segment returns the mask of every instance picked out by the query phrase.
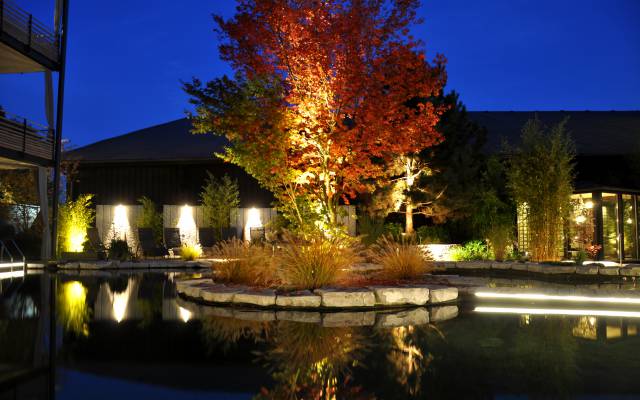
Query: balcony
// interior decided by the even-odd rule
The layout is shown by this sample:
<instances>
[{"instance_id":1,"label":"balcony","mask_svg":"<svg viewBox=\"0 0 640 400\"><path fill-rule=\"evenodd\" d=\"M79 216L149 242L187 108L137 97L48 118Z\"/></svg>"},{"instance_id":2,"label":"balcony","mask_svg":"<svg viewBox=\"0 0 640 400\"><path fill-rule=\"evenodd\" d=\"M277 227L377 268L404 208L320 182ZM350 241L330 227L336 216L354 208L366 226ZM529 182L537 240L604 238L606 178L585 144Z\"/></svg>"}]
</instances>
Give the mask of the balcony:
<instances>
[{"instance_id":1,"label":"balcony","mask_svg":"<svg viewBox=\"0 0 640 400\"><path fill-rule=\"evenodd\" d=\"M38 72L47 69L55 71L59 70L59 62L60 54L58 37L54 31L15 4L12 0L0 0L0 73Z\"/></svg>"},{"instance_id":2,"label":"balcony","mask_svg":"<svg viewBox=\"0 0 640 400\"><path fill-rule=\"evenodd\" d=\"M48 166L52 164L54 152L54 140L47 127L5 112L0 112L0 158L3 158L5 163L12 161L16 164L26 163L33 165Z\"/></svg>"}]
</instances>

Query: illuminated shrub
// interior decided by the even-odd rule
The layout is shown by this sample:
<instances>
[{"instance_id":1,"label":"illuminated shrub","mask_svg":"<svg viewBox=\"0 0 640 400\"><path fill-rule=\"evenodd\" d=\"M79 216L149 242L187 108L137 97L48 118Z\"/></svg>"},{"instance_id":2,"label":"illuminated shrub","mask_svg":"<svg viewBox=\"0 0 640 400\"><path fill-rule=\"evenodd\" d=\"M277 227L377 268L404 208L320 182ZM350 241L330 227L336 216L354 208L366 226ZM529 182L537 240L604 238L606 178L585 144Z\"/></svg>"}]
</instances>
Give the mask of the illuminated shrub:
<instances>
[{"instance_id":1,"label":"illuminated shrub","mask_svg":"<svg viewBox=\"0 0 640 400\"><path fill-rule=\"evenodd\" d=\"M95 211L92 206L93 194L85 194L79 196L75 201L69 200L60 206L59 212L58 233L58 252L81 252L85 249L83 246L87 238L87 230L91 225L95 218Z\"/></svg>"},{"instance_id":2,"label":"illuminated shrub","mask_svg":"<svg viewBox=\"0 0 640 400\"><path fill-rule=\"evenodd\" d=\"M215 273L215 280L230 283L266 286L275 282L275 271L271 254L261 245L245 242L236 238L230 240L221 242L214 247L212 255L218 262L214 263L213 269Z\"/></svg>"},{"instance_id":3,"label":"illuminated shrub","mask_svg":"<svg viewBox=\"0 0 640 400\"><path fill-rule=\"evenodd\" d=\"M183 244L180 250L180 257L184 260L188 261L192 261L200 257L203 253L202 248L199 244Z\"/></svg>"},{"instance_id":4,"label":"illuminated shrub","mask_svg":"<svg viewBox=\"0 0 640 400\"><path fill-rule=\"evenodd\" d=\"M345 269L360 261L360 247L355 239L341 235L327 238L318 232L307 239L296 238L290 235L286 235L285 242L277 255L277 261L278 275L283 285L294 288L305 289L314 289L332 284L338 281L344 274Z\"/></svg>"},{"instance_id":5,"label":"illuminated shrub","mask_svg":"<svg viewBox=\"0 0 640 400\"><path fill-rule=\"evenodd\" d=\"M492 258L491 252L487 245L481 241L475 240L476 241L471 241L461 246L452 246L450 253L451 259L454 261L462 261L483 260L487 260Z\"/></svg>"},{"instance_id":6,"label":"illuminated shrub","mask_svg":"<svg viewBox=\"0 0 640 400\"><path fill-rule=\"evenodd\" d=\"M382 266L382 274L385 278L392 279L414 279L433 271L433 265L426 259L430 256L415 244L403 241L397 242L388 237L383 237L373 246L374 262Z\"/></svg>"}]
</instances>

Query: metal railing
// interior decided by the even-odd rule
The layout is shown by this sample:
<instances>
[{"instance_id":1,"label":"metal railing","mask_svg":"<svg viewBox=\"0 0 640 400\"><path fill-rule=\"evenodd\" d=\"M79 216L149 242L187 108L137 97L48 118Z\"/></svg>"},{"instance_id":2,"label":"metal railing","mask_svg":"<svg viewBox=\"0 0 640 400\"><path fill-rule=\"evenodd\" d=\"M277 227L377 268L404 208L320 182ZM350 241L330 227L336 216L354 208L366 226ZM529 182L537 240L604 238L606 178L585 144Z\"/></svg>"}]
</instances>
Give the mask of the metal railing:
<instances>
[{"instance_id":1,"label":"metal railing","mask_svg":"<svg viewBox=\"0 0 640 400\"><path fill-rule=\"evenodd\" d=\"M54 154L54 145L53 132L49 130L46 126L38 124L5 112L0 112L0 147L20 152L24 154L37 157L48 160L53 160Z\"/></svg>"},{"instance_id":2,"label":"metal railing","mask_svg":"<svg viewBox=\"0 0 640 400\"><path fill-rule=\"evenodd\" d=\"M9 35L18 41L32 49L40 53L54 62L58 62L59 58L59 43L58 38L54 31L15 4L12 0L0 0L0 31Z\"/></svg>"}]
</instances>

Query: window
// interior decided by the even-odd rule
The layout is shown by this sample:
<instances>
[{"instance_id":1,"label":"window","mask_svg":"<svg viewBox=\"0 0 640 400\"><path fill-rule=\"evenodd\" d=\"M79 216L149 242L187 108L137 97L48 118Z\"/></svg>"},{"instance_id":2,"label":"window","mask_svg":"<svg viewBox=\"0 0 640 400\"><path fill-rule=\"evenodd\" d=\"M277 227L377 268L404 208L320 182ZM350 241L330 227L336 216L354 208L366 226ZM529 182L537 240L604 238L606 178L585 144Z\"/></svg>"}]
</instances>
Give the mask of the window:
<instances>
[{"instance_id":1,"label":"window","mask_svg":"<svg viewBox=\"0 0 640 400\"><path fill-rule=\"evenodd\" d=\"M602 229L603 233L603 250L605 258L617 260L619 258L618 227L618 198L617 194L607 193L602 193L602 207L603 225Z\"/></svg>"},{"instance_id":2,"label":"window","mask_svg":"<svg viewBox=\"0 0 640 400\"><path fill-rule=\"evenodd\" d=\"M624 237L624 259L637 259L638 257L637 250L638 252L638 238L636 230L637 228L637 218L636 211L635 196L627 194L622 194L622 222Z\"/></svg>"}]
</instances>

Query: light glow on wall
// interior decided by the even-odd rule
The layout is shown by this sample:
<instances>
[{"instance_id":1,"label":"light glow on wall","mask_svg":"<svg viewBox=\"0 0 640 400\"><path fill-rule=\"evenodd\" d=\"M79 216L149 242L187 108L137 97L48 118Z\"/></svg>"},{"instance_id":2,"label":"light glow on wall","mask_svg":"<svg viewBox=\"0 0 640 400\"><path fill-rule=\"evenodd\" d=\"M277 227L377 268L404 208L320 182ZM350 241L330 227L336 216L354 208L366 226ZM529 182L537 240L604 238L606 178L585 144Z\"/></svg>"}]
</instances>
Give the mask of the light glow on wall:
<instances>
[{"instance_id":1,"label":"light glow on wall","mask_svg":"<svg viewBox=\"0 0 640 400\"><path fill-rule=\"evenodd\" d=\"M176 227L180 230L181 241L183 245L194 246L198 244L197 235L197 227L194 218L193 213L193 209L191 206L185 205L180 209L180 216Z\"/></svg>"},{"instance_id":2,"label":"light glow on wall","mask_svg":"<svg viewBox=\"0 0 640 400\"><path fill-rule=\"evenodd\" d=\"M253 207L247 211L247 217L245 225L244 234L244 238L247 242L251 240L250 233L252 228L258 228L263 226L261 219L260 212L257 208Z\"/></svg>"},{"instance_id":3,"label":"light glow on wall","mask_svg":"<svg viewBox=\"0 0 640 400\"><path fill-rule=\"evenodd\" d=\"M476 292L475 295L480 298L503 299L531 300L554 301L581 302L611 303L616 304L640 304L640 298L618 297L605 297L566 295L551 295L535 293L509 293L487 292Z\"/></svg>"},{"instance_id":4,"label":"light glow on wall","mask_svg":"<svg viewBox=\"0 0 640 400\"><path fill-rule=\"evenodd\" d=\"M131 230L129 221L128 216L128 210L126 206L122 205L117 205L114 210L113 229L113 234L117 239L124 240L131 236L130 232Z\"/></svg>"},{"instance_id":5,"label":"light glow on wall","mask_svg":"<svg viewBox=\"0 0 640 400\"><path fill-rule=\"evenodd\" d=\"M428 244L420 246L426 248L429 252L431 256L434 261L453 261L450 254L453 244Z\"/></svg>"},{"instance_id":6,"label":"light glow on wall","mask_svg":"<svg viewBox=\"0 0 640 400\"><path fill-rule=\"evenodd\" d=\"M576 316L592 316L615 317L636 318L640 318L640 312L634 311L612 310L573 309L560 309L538 308L505 307L489 307L479 306L474 309L474 312L485 313L514 314L539 315L553 315Z\"/></svg>"},{"instance_id":7,"label":"light glow on wall","mask_svg":"<svg viewBox=\"0 0 640 400\"><path fill-rule=\"evenodd\" d=\"M86 239L86 228L78 226L72 224L69 228L67 246L66 250L70 252L83 252L84 250L83 245Z\"/></svg>"}]
</instances>

